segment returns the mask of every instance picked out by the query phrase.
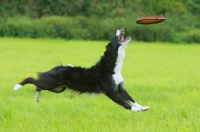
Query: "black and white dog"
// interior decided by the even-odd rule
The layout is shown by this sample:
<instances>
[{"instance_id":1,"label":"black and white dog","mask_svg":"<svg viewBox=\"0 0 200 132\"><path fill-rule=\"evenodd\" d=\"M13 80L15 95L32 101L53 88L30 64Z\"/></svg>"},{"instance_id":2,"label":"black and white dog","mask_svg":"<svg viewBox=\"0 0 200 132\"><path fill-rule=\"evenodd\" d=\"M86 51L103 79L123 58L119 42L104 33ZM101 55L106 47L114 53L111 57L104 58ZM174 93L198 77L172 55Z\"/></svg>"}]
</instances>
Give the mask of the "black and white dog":
<instances>
[{"instance_id":1,"label":"black and white dog","mask_svg":"<svg viewBox=\"0 0 200 132\"><path fill-rule=\"evenodd\" d=\"M14 90L18 90L19 89L26 84L34 84L36 87L36 101L39 102L39 93L43 90L48 90L52 92L58 93L62 92L67 88L82 93L88 92L89 93L103 93L112 100L125 108L135 112L148 110L151 107L144 107L135 102L127 92L124 88L123 79L121 72L124 56L125 58L125 49L127 45L131 40L131 36L124 39L124 29L118 28L115 36L111 40L106 47L106 50L98 62L93 66L89 68L75 67L71 65L65 66L57 66L53 68L49 71L38 74L38 80L31 77L27 78L21 82L15 85Z\"/></svg>"}]
</instances>

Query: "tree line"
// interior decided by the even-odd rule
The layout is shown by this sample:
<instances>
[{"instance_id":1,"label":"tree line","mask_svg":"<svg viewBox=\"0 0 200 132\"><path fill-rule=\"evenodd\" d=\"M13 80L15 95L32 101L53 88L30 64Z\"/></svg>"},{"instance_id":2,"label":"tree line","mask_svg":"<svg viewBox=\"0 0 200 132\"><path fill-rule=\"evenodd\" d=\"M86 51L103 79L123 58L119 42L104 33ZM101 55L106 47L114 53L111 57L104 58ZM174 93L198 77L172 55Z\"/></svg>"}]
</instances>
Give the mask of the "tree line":
<instances>
[{"instance_id":1,"label":"tree line","mask_svg":"<svg viewBox=\"0 0 200 132\"><path fill-rule=\"evenodd\" d=\"M78 16L95 17L121 17L126 16L130 13L136 13L150 15L150 14L163 15L169 14L171 15L176 14L180 14L184 13L189 12L194 15L200 14L200 0L28 0L30 1L24 0L0 0L0 16L10 17L18 15L23 15L34 18L40 18L44 16L52 15L65 16L75 16L80 15Z\"/></svg>"},{"instance_id":2,"label":"tree line","mask_svg":"<svg viewBox=\"0 0 200 132\"><path fill-rule=\"evenodd\" d=\"M47 25L47 28L50 23L46 22L48 18L48 20L52 20L51 26L53 24L52 28L56 26L57 22L52 17L61 19L67 23L73 22L77 25L69 25L72 27L65 27L69 29L84 30L88 30L84 32L90 32L90 25L93 27L98 26L103 29L112 24L121 25L116 22L120 21L122 26L127 27L131 27L131 30L128 32L134 33L133 35L136 40L153 41L159 41L190 42L199 42L200 25L199 21L200 21L199 13L200 13L200 0L28 0L15 0L17 1L9 0L0 0L0 19L1 23L0 36L12 36L20 37L16 34L24 34L20 33L24 27L23 21L27 27L31 27L30 29L39 32L39 29L32 29L31 25L32 24L37 21L37 23L44 23L42 25ZM153 26L149 27L136 25L135 22L136 18L142 16L146 16L150 15L164 15L167 19L164 23L159 25L162 30L158 29L160 27ZM159 38L159 35L154 33L158 30L161 34L168 33L169 38L163 39ZM34 37L49 36L44 34L45 35L30 35ZM88 27L89 29L76 29L75 26L79 26L77 27L82 28ZM105 37L98 37L98 39L108 39ZM169 31L167 32L165 27L169 27ZM144 35L149 35L153 37L151 38ZM102 24L102 19L105 24ZM132 26L130 21L134 24ZM67 30L66 28L61 30ZM104 31L100 32L104 34ZM71 39L69 36L67 39ZM12 30L14 29L18 31ZM54 35L50 35L50 37ZM174 35L174 39L172 38Z\"/></svg>"}]
</instances>

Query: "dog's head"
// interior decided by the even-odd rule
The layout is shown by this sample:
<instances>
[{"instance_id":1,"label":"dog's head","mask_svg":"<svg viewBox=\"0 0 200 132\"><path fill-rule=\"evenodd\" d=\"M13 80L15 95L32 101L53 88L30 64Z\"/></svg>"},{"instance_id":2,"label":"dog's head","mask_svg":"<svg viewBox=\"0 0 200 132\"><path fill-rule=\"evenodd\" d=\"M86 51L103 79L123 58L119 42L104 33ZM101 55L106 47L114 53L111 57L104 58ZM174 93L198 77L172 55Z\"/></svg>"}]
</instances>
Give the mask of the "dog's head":
<instances>
[{"instance_id":1,"label":"dog's head","mask_svg":"<svg viewBox=\"0 0 200 132\"><path fill-rule=\"evenodd\" d=\"M131 37L126 37L125 39L124 35L125 33L124 29L120 28L118 28L116 34L111 40L109 44L110 45L115 48L116 47L122 47L120 46L125 47L126 47L129 42L131 41Z\"/></svg>"}]
</instances>

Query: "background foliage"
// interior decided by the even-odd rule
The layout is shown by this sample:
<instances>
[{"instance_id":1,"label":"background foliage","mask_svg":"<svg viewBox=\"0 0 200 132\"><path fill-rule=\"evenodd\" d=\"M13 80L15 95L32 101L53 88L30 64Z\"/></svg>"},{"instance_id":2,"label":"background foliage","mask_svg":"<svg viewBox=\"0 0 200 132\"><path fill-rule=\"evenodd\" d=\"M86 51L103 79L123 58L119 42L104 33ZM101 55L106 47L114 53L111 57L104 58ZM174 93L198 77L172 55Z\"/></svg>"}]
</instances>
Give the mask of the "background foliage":
<instances>
[{"instance_id":1,"label":"background foliage","mask_svg":"<svg viewBox=\"0 0 200 132\"><path fill-rule=\"evenodd\" d=\"M87 39L92 40L109 39L111 34L114 34L110 31L115 31L118 26L124 27L128 33L136 40L147 41L154 41L185 42L189 43L193 42L200 43L200 26L198 14L200 13L200 0L150 0L152 1L144 0L97 0L56 0L19 0L15 1L7 0L0 0L0 36L25 37L35 38L46 37L72 39ZM163 15L168 19L161 24L151 25L139 25L135 23L136 17L146 16L149 15Z\"/></svg>"}]
</instances>

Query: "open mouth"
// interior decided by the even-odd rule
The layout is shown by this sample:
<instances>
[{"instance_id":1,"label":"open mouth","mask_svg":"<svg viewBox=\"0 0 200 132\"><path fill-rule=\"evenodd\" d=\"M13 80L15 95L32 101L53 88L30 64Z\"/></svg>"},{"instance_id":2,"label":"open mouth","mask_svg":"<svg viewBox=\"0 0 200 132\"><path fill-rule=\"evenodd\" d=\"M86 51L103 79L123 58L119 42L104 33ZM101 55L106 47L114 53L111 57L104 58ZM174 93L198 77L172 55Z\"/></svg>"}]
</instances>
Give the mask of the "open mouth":
<instances>
[{"instance_id":1,"label":"open mouth","mask_svg":"<svg viewBox=\"0 0 200 132\"><path fill-rule=\"evenodd\" d=\"M116 35L118 38L119 43L121 44L127 41L130 41L131 39L131 37L126 37L125 39L124 34L125 34L124 29L120 28L119 27L116 33Z\"/></svg>"},{"instance_id":2,"label":"open mouth","mask_svg":"<svg viewBox=\"0 0 200 132\"><path fill-rule=\"evenodd\" d=\"M122 30L119 36L119 42L125 42L126 40L124 38L124 30Z\"/></svg>"},{"instance_id":3,"label":"open mouth","mask_svg":"<svg viewBox=\"0 0 200 132\"><path fill-rule=\"evenodd\" d=\"M120 43L122 43L127 41L130 40L130 37L126 37L125 39L124 35L125 33L123 29L121 30L120 31L118 36L119 42Z\"/></svg>"}]
</instances>

